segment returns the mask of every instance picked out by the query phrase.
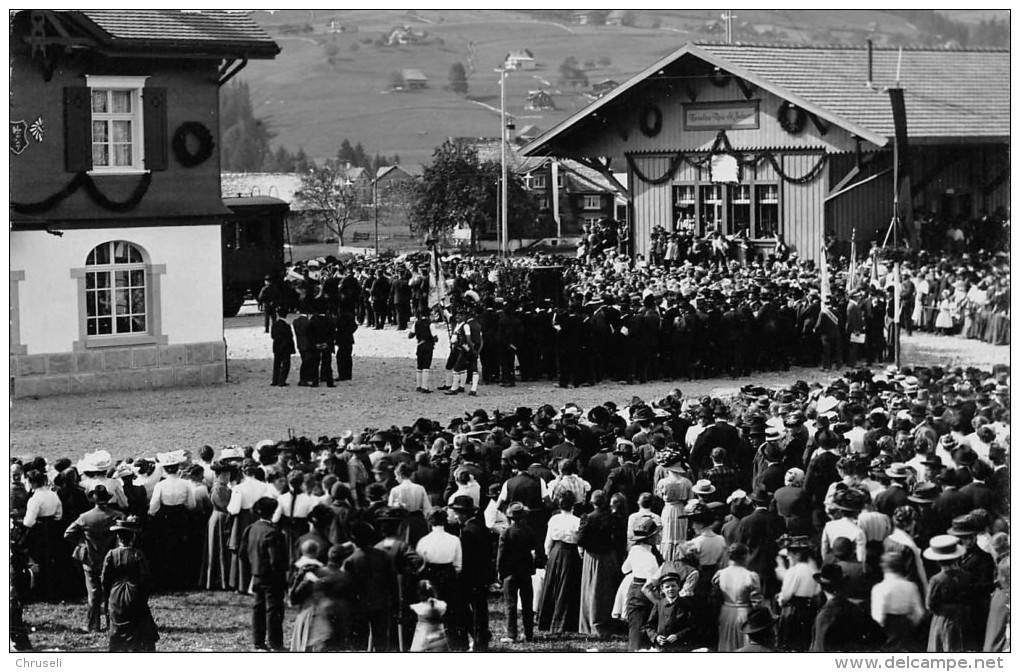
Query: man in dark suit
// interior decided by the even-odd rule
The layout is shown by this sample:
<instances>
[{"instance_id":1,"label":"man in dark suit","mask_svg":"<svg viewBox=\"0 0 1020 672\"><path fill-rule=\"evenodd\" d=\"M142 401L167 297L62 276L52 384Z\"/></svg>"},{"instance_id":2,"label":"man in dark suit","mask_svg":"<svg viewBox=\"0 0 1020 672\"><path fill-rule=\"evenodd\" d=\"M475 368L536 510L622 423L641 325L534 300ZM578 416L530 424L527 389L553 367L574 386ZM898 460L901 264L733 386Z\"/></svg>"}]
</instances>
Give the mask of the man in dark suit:
<instances>
[{"instance_id":1,"label":"man in dark suit","mask_svg":"<svg viewBox=\"0 0 1020 672\"><path fill-rule=\"evenodd\" d=\"M821 370L826 371L831 369L833 362L838 370L842 365L842 332L840 324L841 320L836 308L835 303L830 296L821 308L817 319L814 325L814 332L820 336L821 348Z\"/></svg>"},{"instance_id":2,"label":"man in dark suit","mask_svg":"<svg viewBox=\"0 0 1020 672\"><path fill-rule=\"evenodd\" d=\"M757 572L761 580L762 592L766 598L772 597L777 591L775 572L775 558L779 550L777 540L781 533L782 524L774 514L770 513L768 507L772 496L762 488L755 488L750 497L755 507L753 512L741 520L736 529L736 539L747 546L749 550L747 568L752 571Z\"/></svg>"},{"instance_id":3,"label":"man in dark suit","mask_svg":"<svg viewBox=\"0 0 1020 672\"><path fill-rule=\"evenodd\" d=\"M97 484L87 497L94 503L95 507L80 515L65 531L64 538L77 545L72 555L81 562L84 572L87 595L87 627L89 631L96 632L101 630L101 617L105 610L106 599L104 595L100 578L104 560L108 552L114 545L116 538L109 528L118 520L123 518L123 514L110 507L109 503L113 496L103 484Z\"/></svg>"},{"instance_id":4,"label":"man in dark suit","mask_svg":"<svg viewBox=\"0 0 1020 672\"><path fill-rule=\"evenodd\" d=\"M288 386L287 379L290 369L291 357L295 352L294 334L290 324L286 321L287 313L286 308L280 308L271 327L271 336L273 343L273 353L274 357L272 386Z\"/></svg>"},{"instance_id":5,"label":"man in dark suit","mask_svg":"<svg viewBox=\"0 0 1020 672\"><path fill-rule=\"evenodd\" d=\"M393 649L390 634L393 630L393 620L399 609L398 574L393 561L388 553L375 547L377 534L372 524L358 520L351 527L351 538L357 548L344 563L343 570L351 576L356 596L353 623L353 632L359 650L368 650L368 641L372 643L371 651L386 652Z\"/></svg>"},{"instance_id":6,"label":"man in dark suit","mask_svg":"<svg viewBox=\"0 0 1020 672\"><path fill-rule=\"evenodd\" d=\"M648 477L637 462L637 456L632 441L618 441L615 453L622 462L621 466L614 469L609 473L606 483L605 492L610 497L618 493L622 494L627 498L628 510L637 511L637 501L642 492L652 492L652 485Z\"/></svg>"},{"instance_id":7,"label":"man in dark suit","mask_svg":"<svg viewBox=\"0 0 1020 672\"><path fill-rule=\"evenodd\" d=\"M846 580L840 566L836 564L827 564L813 577L821 585L826 597L826 601L819 611L815 619L811 652L827 652L868 651L877 648L885 639L884 633L878 623L872 620L865 610L849 600L846 590Z\"/></svg>"},{"instance_id":8,"label":"man in dark suit","mask_svg":"<svg viewBox=\"0 0 1020 672\"><path fill-rule=\"evenodd\" d=\"M457 517L462 551L462 569L459 577L468 609L464 625L471 634L473 644L472 651L479 652L488 650L491 635L488 616L488 589L493 580L492 567L493 535L478 515L479 511L469 495L455 497L451 507Z\"/></svg>"},{"instance_id":9,"label":"man in dark suit","mask_svg":"<svg viewBox=\"0 0 1020 672\"><path fill-rule=\"evenodd\" d=\"M243 569L243 575L252 577L252 588L255 599L252 610L252 633L255 650L284 650L283 640L284 595L289 558L289 551L284 534L270 521L277 506L276 499L263 496L254 503L253 510L260 519L247 527L242 534L239 551L239 559Z\"/></svg>"},{"instance_id":10,"label":"man in dark suit","mask_svg":"<svg viewBox=\"0 0 1020 672\"><path fill-rule=\"evenodd\" d=\"M813 533L811 522L812 501L810 496L803 486L804 479L803 472L798 469L792 469L787 471L784 479L785 485L777 490L774 494L776 512L784 520L787 533L793 535L809 535Z\"/></svg>"},{"instance_id":11,"label":"man in dark suit","mask_svg":"<svg viewBox=\"0 0 1020 672\"><path fill-rule=\"evenodd\" d=\"M397 328L402 331L407 328L411 313L411 289L409 283L410 273L405 271L395 278L391 285L391 297L395 312L396 312Z\"/></svg>"},{"instance_id":12,"label":"man in dark suit","mask_svg":"<svg viewBox=\"0 0 1020 672\"><path fill-rule=\"evenodd\" d=\"M351 380L353 375L353 358L354 334L358 327L358 324L353 311L340 311L336 323L336 344L337 380L342 381Z\"/></svg>"},{"instance_id":13,"label":"man in dark suit","mask_svg":"<svg viewBox=\"0 0 1020 672\"><path fill-rule=\"evenodd\" d=\"M770 496L785 485L785 470L782 464L782 455L779 446L773 442L766 442L761 449L765 465L754 480L752 487L764 489Z\"/></svg>"},{"instance_id":14,"label":"man in dark suit","mask_svg":"<svg viewBox=\"0 0 1020 672\"><path fill-rule=\"evenodd\" d=\"M846 333L848 338L847 357L847 363L849 367L856 368L858 358L863 342L865 327L863 312L859 303L860 295L860 290L856 289L851 292L846 308Z\"/></svg>"},{"instance_id":15,"label":"man in dark suit","mask_svg":"<svg viewBox=\"0 0 1020 672\"><path fill-rule=\"evenodd\" d=\"M326 313L324 303L320 303L311 319L310 330L314 345L318 355L319 364L318 381L329 387L335 387L332 371L333 350L335 338L336 326L332 317Z\"/></svg>"},{"instance_id":16,"label":"man in dark suit","mask_svg":"<svg viewBox=\"0 0 1020 672\"><path fill-rule=\"evenodd\" d=\"M713 424L709 425L698 435L691 452L691 460L692 466L700 475L707 469L712 466L710 456L712 449L719 446L727 450L727 454L736 455L742 442L738 430L728 422L729 412L725 406L720 405L715 408L712 416L714 420Z\"/></svg>"},{"instance_id":17,"label":"man in dark suit","mask_svg":"<svg viewBox=\"0 0 1020 672\"><path fill-rule=\"evenodd\" d=\"M821 508L828 488L831 483L841 480L837 467L839 456L837 452L839 445L839 438L837 434L828 429L816 432L817 450L813 453L807 468L805 483L805 488L815 507Z\"/></svg>"},{"instance_id":18,"label":"man in dark suit","mask_svg":"<svg viewBox=\"0 0 1020 672\"><path fill-rule=\"evenodd\" d=\"M383 269L377 270L377 276L371 285L370 293L372 308L375 320L374 329L383 329L388 315L387 306L391 291L391 284Z\"/></svg>"},{"instance_id":19,"label":"man in dark suit","mask_svg":"<svg viewBox=\"0 0 1020 672\"><path fill-rule=\"evenodd\" d=\"M524 637L527 642L533 641L534 618L532 577L535 572L537 559L540 563L544 557L541 538L524 522L529 510L519 502L513 502L506 512L511 524L500 537L497 554L497 569L499 579L502 585L507 615L507 637L505 641L514 642L517 638L517 601L519 595L522 608Z\"/></svg>"},{"instance_id":20,"label":"man in dark suit","mask_svg":"<svg viewBox=\"0 0 1020 672\"><path fill-rule=\"evenodd\" d=\"M293 328L297 349L301 357L301 363L299 371L299 386L318 386L319 356L315 344L311 328L311 321L308 306L302 306L297 317L293 320Z\"/></svg>"},{"instance_id":21,"label":"man in dark suit","mask_svg":"<svg viewBox=\"0 0 1020 672\"><path fill-rule=\"evenodd\" d=\"M906 485L910 473L905 464L901 463L894 463L885 471L890 480L890 485L874 497L874 510L891 517L897 507L909 505L909 492Z\"/></svg>"},{"instance_id":22,"label":"man in dark suit","mask_svg":"<svg viewBox=\"0 0 1020 672\"><path fill-rule=\"evenodd\" d=\"M992 469L985 461L979 460L969 467L973 481L960 488L960 493L965 495L971 499L971 509L983 509L990 511L997 509L999 502L994 491L987 482L993 473Z\"/></svg>"}]
</instances>

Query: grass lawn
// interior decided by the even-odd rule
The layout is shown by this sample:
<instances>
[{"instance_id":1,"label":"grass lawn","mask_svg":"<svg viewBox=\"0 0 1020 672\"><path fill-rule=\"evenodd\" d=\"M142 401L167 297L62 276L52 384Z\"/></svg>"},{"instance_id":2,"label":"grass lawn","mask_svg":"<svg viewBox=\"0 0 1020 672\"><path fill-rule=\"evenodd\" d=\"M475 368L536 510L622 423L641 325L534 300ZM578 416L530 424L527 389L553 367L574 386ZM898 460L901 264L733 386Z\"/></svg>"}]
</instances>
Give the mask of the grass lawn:
<instances>
[{"instance_id":1,"label":"grass lawn","mask_svg":"<svg viewBox=\"0 0 1020 672\"><path fill-rule=\"evenodd\" d=\"M229 592L204 591L158 595L150 599L150 606L160 634L157 650L164 652L244 652L252 650L250 631L250 609L252 598ZM84 602L73 604L30 604L25 607L25 621L33 630L29 635L36 650L56 650L74 652L100 652L108 649L108 635L104 633L89 633L81 631L86 619L86 609ZM537 633L535 642L507 644L498 642L506 633L502 599L494 594L489 601L490 630L494 633L491 650L497 652L523 651L536 652L582 652L595 648L601 651L626 651L626 638L621 636L607 641L599 641L578 635L561 637ZM284 642L288 646L297 609L287 608L284 624Z\"/></svg>"}]
</instances>

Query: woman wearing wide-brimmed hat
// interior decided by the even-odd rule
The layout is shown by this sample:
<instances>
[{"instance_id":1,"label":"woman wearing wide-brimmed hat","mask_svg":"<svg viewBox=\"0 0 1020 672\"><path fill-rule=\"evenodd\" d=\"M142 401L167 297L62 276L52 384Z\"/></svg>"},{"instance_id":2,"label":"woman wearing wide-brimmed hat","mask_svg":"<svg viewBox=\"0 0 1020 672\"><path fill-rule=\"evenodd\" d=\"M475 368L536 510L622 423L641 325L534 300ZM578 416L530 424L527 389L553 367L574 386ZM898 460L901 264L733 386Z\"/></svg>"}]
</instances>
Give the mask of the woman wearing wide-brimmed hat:
<instances>
[{"instance_id":1,"label":"woman wearing wide-brimmed hat","mask_svg":"<svg viewBox=\"0 0 1020 672\"><path fill-rule=\"evenodd\" d=\"M662 534L659 549L665 560L678 560L681 547L688 537L688 521L684 516L684 507L692 494L692 482L685 476L686 466L678 451L667 450L661 452L655 459L666 469L667 475L655 486L655 494L664 501L661 517L662 523Z\"/></svg>"},{"instance_id":2,"label":"woman wearing wide-brimmed hat","mask_svg":"<svg viewBox=\"0 0 1020 672\"><path fill-rule=\"evenodd\" d=\"M791 562L789 569L785 573L777 601L782 609L778 631L779 635L778 646L785 651L807 651L811 643L811 630L818 608L818 603L821 589L813 577L817 570L812 555L812 543L806 535L789 536L783 541Z\"/></svg>"},{"instance_id":3,"label":"woman wearing wide-brimmed hat","mask_svg":"<svg viewBox=\"0 0 1020 672\"><path fill-rule=\"evenodd\" d=\"M938 563L940 572L931 578L926 599L926 606L932 617L929 632L927 652L952 652L964 650L964 631L969 612L971 586L967 574L958 568L958 561L965 553L957 537L948 534L933 537L923 554L924 558Z\"/></svg>"},{"instance_id":4,"label":"woman wearing wide-brimmed hat","mask_svg":"<svg viewBox=\"0 0 1020 672\"><path fill-rule=\"evenodd\" d=\"M102 586L108 597L110 628L110 652L132 651L145 652L154 651L159 635L148 604L148 599L153 587L152 577L145 555L135 546L142 530L137 518L133 516L115 523L110 529L116 535L118 543L106 556L102 571Z\"/></svg>"},{"instance_id":5,"label":"woman wearing wide-brimmed hat","mask_svg":"<svg viewBox=\"0 0 1020 672\"><path fill-rule=\"evenodd\" d=\"M654 576L663 561L661 554L652 542L659 529L653 520L646 518L638 521L632 534L634 542L621 569L630 580L622 582L621 587L626 589L626 619L628 623L628 652L639 651L648 644L643 629L651 612L652 604L642 592L645 583Z\"/></svg>"}]
</instances>

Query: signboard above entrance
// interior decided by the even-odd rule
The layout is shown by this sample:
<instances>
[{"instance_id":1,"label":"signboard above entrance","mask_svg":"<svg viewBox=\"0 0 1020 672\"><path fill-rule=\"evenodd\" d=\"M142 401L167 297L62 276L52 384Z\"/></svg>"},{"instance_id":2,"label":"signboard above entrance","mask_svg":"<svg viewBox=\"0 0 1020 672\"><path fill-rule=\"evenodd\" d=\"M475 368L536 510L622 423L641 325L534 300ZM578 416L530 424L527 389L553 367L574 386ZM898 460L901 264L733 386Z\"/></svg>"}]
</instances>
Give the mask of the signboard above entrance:
<instances>
[{"instance_id":1,"label":"signboard above entrance","mask_svg":"<svg viewBox=\"0 0 1020 672\"><path fill-rule=\"evenodd\" d=\"M685 104L683 130L687 131L708 130L754 130L759 128L759 99L749 101L715 102Z\"/></svg>"}]
</instances>

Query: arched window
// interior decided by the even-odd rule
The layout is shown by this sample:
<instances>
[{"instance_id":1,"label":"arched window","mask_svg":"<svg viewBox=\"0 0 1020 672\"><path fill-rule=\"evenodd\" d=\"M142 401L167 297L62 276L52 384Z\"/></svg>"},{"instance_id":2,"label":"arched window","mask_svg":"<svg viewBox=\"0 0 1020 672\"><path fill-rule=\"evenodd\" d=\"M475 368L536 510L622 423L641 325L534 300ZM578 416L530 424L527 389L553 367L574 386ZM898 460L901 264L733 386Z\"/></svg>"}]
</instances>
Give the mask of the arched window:
<instances>
[{"instance_id":1,"label":"arched window","mask_svg":"<svg viewBox=\"0 0 1020 672\"><path fill-rule=\"evenodd\" d=\"M148 333L146 271L146 263L140 248L126 241L110 241L95 247L87 256L85 266L86 332L88 336L125 335Z\"/></svg>"}]
</instances>

